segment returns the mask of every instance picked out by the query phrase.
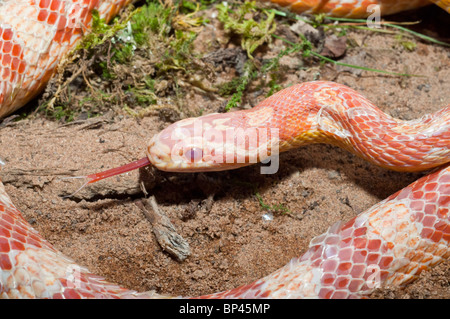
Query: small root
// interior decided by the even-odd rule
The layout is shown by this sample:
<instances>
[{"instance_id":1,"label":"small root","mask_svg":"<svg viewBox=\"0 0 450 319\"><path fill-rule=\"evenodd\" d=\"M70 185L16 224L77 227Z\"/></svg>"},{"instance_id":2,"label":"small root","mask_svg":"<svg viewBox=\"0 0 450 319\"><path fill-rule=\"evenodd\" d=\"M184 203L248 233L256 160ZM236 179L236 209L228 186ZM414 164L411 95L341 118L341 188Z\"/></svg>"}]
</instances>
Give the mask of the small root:
<instances>
[{"instance_id":1,"label":"small root","mask_svg":"<svg viewBox=\"0 0 450 319\"><path fill-rule=\"evenodd\" d=\"M176 229L169 219L159 208L155 199L153 195L147 200L143 200L135 204L141 209L141 210L152 225L154 234L161 248L177 260L181 262L185 260L190 254L190 248L188 243L182 236L178 234Z\"/></svg>"}]
</instances>

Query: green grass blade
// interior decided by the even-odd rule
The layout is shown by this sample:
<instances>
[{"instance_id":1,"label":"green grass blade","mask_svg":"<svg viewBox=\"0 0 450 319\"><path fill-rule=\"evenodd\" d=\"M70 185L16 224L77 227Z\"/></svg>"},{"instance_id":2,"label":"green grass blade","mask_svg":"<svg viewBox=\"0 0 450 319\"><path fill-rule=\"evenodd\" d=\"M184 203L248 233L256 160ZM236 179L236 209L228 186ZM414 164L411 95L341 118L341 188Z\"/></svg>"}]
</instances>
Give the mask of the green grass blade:
<instances>
[{"instance_id":1,"label":"green grass blade","mask_svg":"<svg viewBox=\"0 0 450 319\"><path fill-rule=\"evenodd\" d=\"M389 26L393 28L395 28L411 34L415 36L428 41L434 43L448 47L450 47L450 44L445 42L440 41L431 37L425 35L414 31L404 27L398 25L392 24L385 24L383 25Z\"/></svg>"},{"instance_id":2,"label":"green grass blade","mask_svg":"<svg viewBox=\"0 0 450 319\"><path fill-rule=\"evenodd\" d=\"M371 68L355 65L345 63L337 61L321 55L313 51L309 52L315 56L325 61L333 63L337 65L359 69L366 71L374 72L391 75L397 76L414 77L424 77L426 76L404 73L400 73L389 71Z\"/></svg>"},{"instance_id":3,"label":"green grass blade","mask_svg":"<svg viewBox=\"0 0 450 319\"><path fill-rule=\"evenodd\" d=\"M430 42L445 46L450 47L450 44L445 42L440 41L431 37L414 31L399 25L390 23L383 23L383 26L385 26L397 29L411 34L414 36ZM364 19L337 18L335 17L325 17L328 19L333 21L346 22L352 22L365 23L368 21Z\"/></svg>"},{"instance_id":4,"label":"green grass blade","mask_svg":"<svg viewBox=\"0 0 450 319\"><path fill-rule=\"evenodd\" d=\"M411 34L414 36L433 43L448 47L450 47L450 44L445 42L440 41L431 37L414 31L396 24L390 23L383 23L382 25L400 30ZM327 16L324 18L334 21L342 22L363 23L367 23L367 19L340 18ZM291 14L285 12L274 9L271 11L280 16L286 17ZM368 27L354 26L355 28L369 30L377 32L381 32L381 30ZM311 24L313 24L313 22L307 19L294 15L293 17L298 20Z\"/></svg>"},{"instance_id":5,"label":"green grass blade","mask_svg":"<svg viewBox=\"0 0 450 319\"><path fill-rule=\"evenodd\" d=\"M333 63L334 64L363 70L367 71L380 73L385 74L398 76L417 77L426 77L422 75L409 74L405 73L400 73L382 70L355 65L344 63L331 59L311 50L308 53L319 58L324 61ZM279 39L292 46L296 46L299 44L296 44L288 40L283 38L276 35L272 35L276 38ZM304 39L302 40L306 41L308 40Z\"/></svg>"}]
</instances>

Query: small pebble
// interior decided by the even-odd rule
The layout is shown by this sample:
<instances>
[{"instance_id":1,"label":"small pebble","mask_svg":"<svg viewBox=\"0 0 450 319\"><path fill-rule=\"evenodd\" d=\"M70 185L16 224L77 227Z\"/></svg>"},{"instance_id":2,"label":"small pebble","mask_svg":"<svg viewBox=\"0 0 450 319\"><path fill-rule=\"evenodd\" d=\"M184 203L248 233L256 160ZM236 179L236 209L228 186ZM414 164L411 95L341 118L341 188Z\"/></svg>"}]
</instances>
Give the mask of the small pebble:
<instances>
[{"instance_id":1,"label":"small pebble","mask_svg":"<svg viewBox=\"0 0 450 319\"><path fill-rule=\"evenodd\" d=\"M332 171L328 172L328 179L332 180L339 179L340 177L340 173L337 171Z\"/></svg>"},{"instance_id":2,"label":"small pebble","mask_svg":"<svg viewBox=\"0 0 450 319\"><path fill-rule=\"evenodd\" d=\"M263 222L264 221L272 221L273 219L273 214L269 212L262 215Z\"/></svg>"}]
</instances>

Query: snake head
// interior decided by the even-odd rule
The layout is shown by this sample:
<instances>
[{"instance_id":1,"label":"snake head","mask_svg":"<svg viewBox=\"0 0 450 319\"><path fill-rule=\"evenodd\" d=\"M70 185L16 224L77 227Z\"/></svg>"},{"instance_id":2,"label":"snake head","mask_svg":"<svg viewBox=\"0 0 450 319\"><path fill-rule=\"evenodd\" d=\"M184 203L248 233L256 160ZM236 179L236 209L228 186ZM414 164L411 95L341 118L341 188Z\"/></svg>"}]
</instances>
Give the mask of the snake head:
<instances>
[{"instance_id":1,"label":"snake head","mask_svg":"<svg viewBox=\"0 0 450 319\"><path fill-rule=\"evenodd\" d=\"M190 118L174 123L153 137L147 146L147 155L151 163L160 170L178 172L214 171L227 170L249 165L257 162L270 156L270 149L267 144L277 144L270 139L271 135L266 133L267 129L260 127L245 127L244 123L248 123L244 114L239 112L220 114L216 113L196 118Z\"/></svg>"}]
</instances>

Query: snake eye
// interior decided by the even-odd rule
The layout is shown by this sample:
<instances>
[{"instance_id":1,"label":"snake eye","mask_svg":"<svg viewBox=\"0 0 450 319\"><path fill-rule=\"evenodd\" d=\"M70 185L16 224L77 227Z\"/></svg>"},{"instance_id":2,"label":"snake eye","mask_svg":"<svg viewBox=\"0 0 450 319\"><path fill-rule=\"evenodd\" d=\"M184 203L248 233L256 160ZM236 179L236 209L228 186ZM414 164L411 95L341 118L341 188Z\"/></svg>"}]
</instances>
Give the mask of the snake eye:
<instances>
[{"instance_id":1,"label":"snake eye","mask_svg":"<svg viewBox=\"0 0 450 319\"><path fill-rule=\"evenodd\" d=\"M192 164L192 162L197 162L203 159L203 149L194 147L189 149L184 153L185 158L189 160Z\"/></svg>"}]
</instances>

